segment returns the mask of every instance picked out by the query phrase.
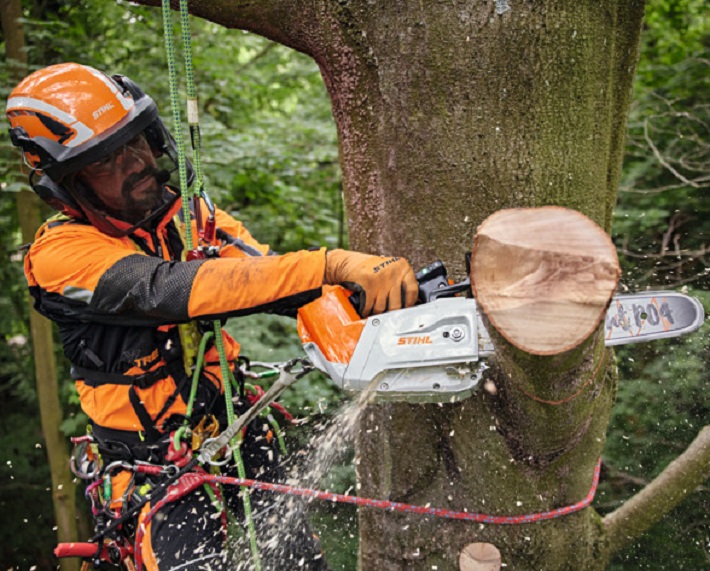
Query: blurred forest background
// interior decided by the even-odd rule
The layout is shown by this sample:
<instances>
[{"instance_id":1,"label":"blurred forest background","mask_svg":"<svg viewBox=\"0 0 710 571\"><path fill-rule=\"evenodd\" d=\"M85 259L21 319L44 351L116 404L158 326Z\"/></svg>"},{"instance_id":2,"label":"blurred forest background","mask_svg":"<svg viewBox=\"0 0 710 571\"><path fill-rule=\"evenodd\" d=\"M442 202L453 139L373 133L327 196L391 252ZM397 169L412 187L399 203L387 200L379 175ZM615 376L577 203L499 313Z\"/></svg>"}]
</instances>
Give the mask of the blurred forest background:
<instances>
[{"instance_id":1,"label":"blurred forest background","mask_svg":"<svg viewBox=\"0 0 710 571\"><path fill-rule=\"evenodd\" d=\"M341 196L337 140L327 96L316 65L307 57L259 37L192 19L194 53L208 191L220 206L241 219L259 240L282 252L318 245L347 247L347 231ZM623 290L681 289L699 297L710 311L710 201L706 200L710 182L710 18L705 0L649 0L640 62L628 130L628 145L613 234L623 266ZM28 308L15 196L24 183L12 182L20 160L3 126L0 137L0 328L4 342L0 344L0 560L3 569L51 569L55 537L49 475L39 417L28 325ZM603 462L602 483L594 505L602 514L612 510L652 479L710 422L706 367L710 366L710 334L706 325L698 333L681 339L617 349L620 383ZM25 33L30 70L65 61L75 61L129 76L157 101L169 126L168 87L160 11L122 2L91 2L87 0L23 0ZM710 569L710 488L704 485L614 561L613 570ZM251 358L262 361L281 361L301 354L293 320L261 315L232 321L229 326ZM304 443L311 429L335 413L345 397L324 379L310 375L287 393L282 402L306 423L292 432L291 447ZM334 569L355 569L357 515L352 508L323 505L312 514ZM67 437L84 432L85 422L58 344L56 348L64 416L63 430ZM346 456L323 484L335 491L345 491L355 480ZM0 92L3 102L14 85L7 60L0 62ZM87 507L79 492L77 502L83 511Z\"/></svg>"}]
</instances>

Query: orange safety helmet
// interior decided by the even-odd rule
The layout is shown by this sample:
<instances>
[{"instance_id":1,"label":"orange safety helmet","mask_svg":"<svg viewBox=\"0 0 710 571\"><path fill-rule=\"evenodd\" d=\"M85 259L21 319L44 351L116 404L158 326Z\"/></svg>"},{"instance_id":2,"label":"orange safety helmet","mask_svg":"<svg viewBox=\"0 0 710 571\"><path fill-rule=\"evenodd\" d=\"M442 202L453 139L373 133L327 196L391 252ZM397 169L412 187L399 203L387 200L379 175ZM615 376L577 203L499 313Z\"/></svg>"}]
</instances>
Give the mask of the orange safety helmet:
<instances>
[{"instance_id":1,"label":"orange safety helmet","mask_svg":"<svg viewBox=\"0 0 710 571\"><path fill-rule=\"evenodd\" d=\"M64 176L99 159L127 142L141 132L158 118L158 109L154 102L125 77L119 76L110 77L93 68L73 63L65 63L44 68L25 78L11 93L7 102L6 114L12 126L10 132L13 143L24 151L26 161L32 168L41 170L58 183Z\"/></svg>"},{"instance_id":2,"label":"orange safety helmet","mask_svg":"<svg viewBox=\"0 0 710 571\"><path fill-rule=\"evenodd\" d=\"M38 195L55 209L75 218L86 218L103 231L115 235L126 233L105 224L106 217L69 184L64 184L75 172L112 153L141 133L145 134L155 156L171 159L171 168L162 175L162 182L169 180L169 173L177 168L177 150L174 140L159 117L156 103L127 77L119 75L109 76L89 66L73 63L64 63L47 67L33 73L20 82L11 93L7 101L6 114L11 124L10 135L12 143L23 151L25 162L31 167L30 184ZM189 183L195 177L188 163Z\"/></svg>"}]
</instances>

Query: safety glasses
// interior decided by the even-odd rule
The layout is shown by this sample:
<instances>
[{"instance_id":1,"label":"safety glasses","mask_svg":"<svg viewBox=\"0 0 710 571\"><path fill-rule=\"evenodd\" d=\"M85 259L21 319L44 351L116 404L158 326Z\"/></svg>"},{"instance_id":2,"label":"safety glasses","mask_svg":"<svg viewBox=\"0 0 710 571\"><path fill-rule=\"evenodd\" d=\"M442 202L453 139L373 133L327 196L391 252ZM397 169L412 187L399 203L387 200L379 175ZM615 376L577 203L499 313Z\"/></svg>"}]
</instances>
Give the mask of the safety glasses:
<instances>
[{"instance_id":1,"label":"safety glasses","mask_svg":"<svg viewBox=\"0 0 710 571\"><path fill-rule=\"evenodd\" d=\"M151 149L144 134L140 133L135 137L109 154L81 169L81 173L84 177L89 178L105 177L114 173L117 162L121 157L123 165L129 159L143 158L143 160L152 153Z\"/></svg>"}]
</instances>

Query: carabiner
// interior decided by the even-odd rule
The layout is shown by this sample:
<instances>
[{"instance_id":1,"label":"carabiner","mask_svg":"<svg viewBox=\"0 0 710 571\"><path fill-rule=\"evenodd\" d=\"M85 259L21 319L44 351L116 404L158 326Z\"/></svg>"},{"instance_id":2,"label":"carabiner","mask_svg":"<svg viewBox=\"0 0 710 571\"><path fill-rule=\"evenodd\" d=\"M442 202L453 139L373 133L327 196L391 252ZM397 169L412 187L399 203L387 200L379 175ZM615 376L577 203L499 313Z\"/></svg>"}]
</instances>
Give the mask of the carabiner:
<instances>
[{"instance_id":1,"label":"carabiner","mask_svg":"<svg viewBox=\"0 0 710 571\"><path fill-rule=\"evenodd\" d=\"M91 480L98 476L101 470L101 459L98 455L92 459L89 458L88 449L93 440L86 440L81 436L82 440L76 442L70 458L70 468L72 472L77 478L85 480ZM77 464L77 456L81 456L78 460L81 465Z\"/></svg>"},{"instance_id":2,"label":"carabiner","mask_svg":"<svg viewBox=\"0 0 710 571\"><path fill-rule=\"evenodd\" d=\"M212 459L212 457L206 459L205 462L210 465L219 467L226 465L230 461L232 452L231 448L229 446L225 446L227 452L224 456L224 460L220 461L216 461ZM218 436L213 438L209 438L204 440L200 449L203 450L208 449L209 444L218 440Z\"/></svg>"},{"instance_id":3,"label":"carabiner","mask_svg":"<svg viewBox=\"0 0 710 571\"><path fill-rule=\"evenodd\" d=\"M294 375L296 380L301 378L309 373L315 369L315 368L309 359L304 357L300 358L295 358L283 364L282 370L290 374ZM301 364L301 369L295 372L292 370L294 366Z\"/></svg>"},{"instance_id":4,"label":"carabiner","mask_svg":"<svg viewBox=\"0 0 710 571\"><path fill-rule=\"evenodd\" d=\"M132 471L134 470L134 466L125 461L117 460L107 465L104 472L110 474L115 468L119 468L123 470L127 470Z\"/></svg>"}]
</instances>

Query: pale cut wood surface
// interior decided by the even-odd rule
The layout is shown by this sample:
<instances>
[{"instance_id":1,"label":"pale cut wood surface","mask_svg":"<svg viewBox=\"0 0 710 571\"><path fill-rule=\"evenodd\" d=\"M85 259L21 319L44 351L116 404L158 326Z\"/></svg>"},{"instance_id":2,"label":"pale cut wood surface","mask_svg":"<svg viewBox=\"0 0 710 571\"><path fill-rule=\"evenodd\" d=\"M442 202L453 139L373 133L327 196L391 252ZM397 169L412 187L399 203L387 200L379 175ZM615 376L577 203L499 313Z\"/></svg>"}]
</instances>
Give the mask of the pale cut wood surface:
<instances>
[{"instance_id":1,"label":"pale cut wood surface","mask_svg":"<svg viewBox=\"0 0 710 571\"><path fill-rule=\"evenodd\" d=\"M459 571L500 571L502 562L501 553L495 545L488 543L473 543L466 546L459 556Z\"/></svg>"},{"instance_id":2,"label":"pale cut wood surface","mask_svg":"<svg viewBox=\"0 0 710 571\"><path fill-rule=\"evenodd\" d=\"M557 354L576 347L594 331L602 319L617 285L620 272L616 250L609 236L594 222L577 211L561 207L550 206L538 208L500 210L482 222L475 237L471 269L471 278L476 298L494 327L513 345L531 354L544 355Z\"/></svg>"}]
</instances>

